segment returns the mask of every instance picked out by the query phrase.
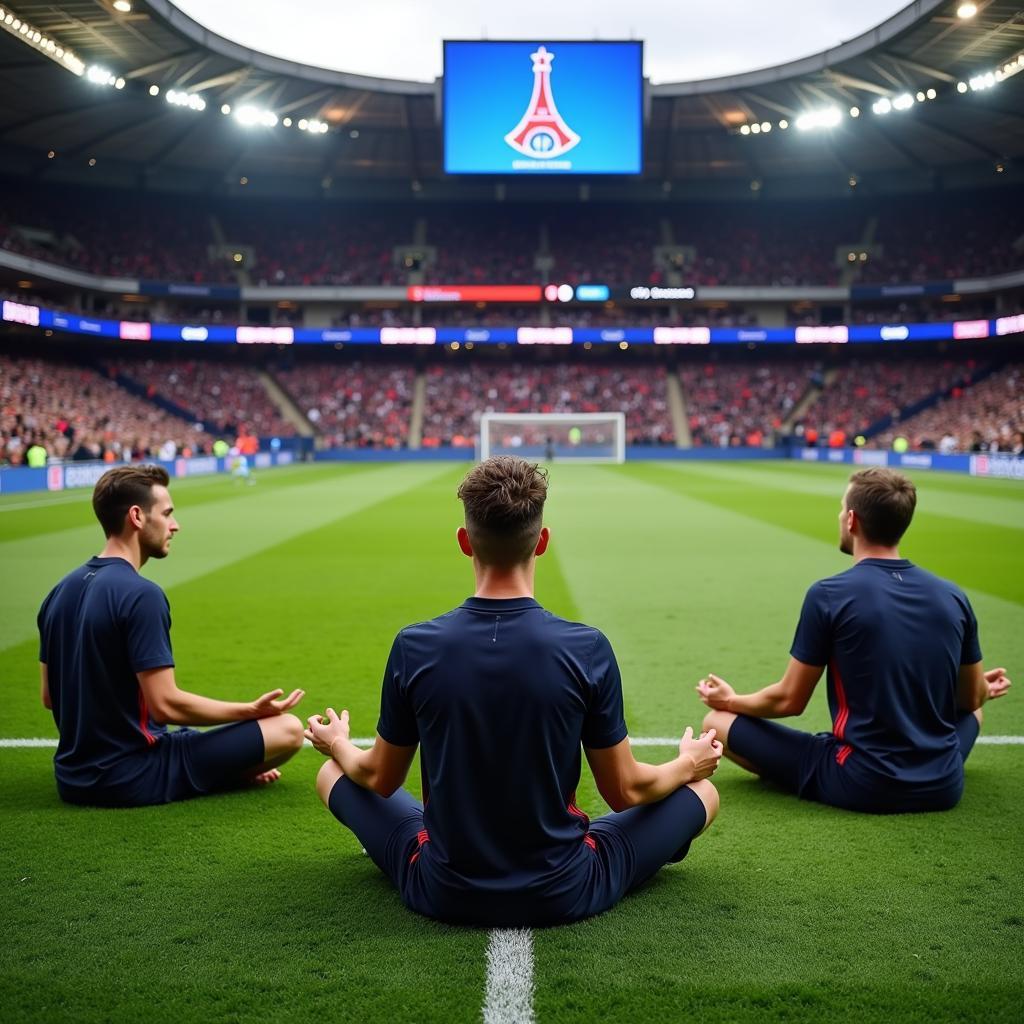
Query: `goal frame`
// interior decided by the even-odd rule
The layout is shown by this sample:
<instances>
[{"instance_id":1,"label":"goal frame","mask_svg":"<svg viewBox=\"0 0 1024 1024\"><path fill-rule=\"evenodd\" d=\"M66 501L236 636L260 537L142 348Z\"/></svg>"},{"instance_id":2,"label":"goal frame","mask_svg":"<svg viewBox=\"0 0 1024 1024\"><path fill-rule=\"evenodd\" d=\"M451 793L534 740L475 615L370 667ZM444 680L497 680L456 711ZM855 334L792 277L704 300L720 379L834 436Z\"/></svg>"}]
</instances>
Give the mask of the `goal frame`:
<instances>
[{"instance_id":1,"label":"goal frame","mask_svg":"<svg viewBox=\"0 0 1024 1024\"><path fill-rule=\"evenodd\" d=\"M613 444L613 454L606 456L555 457L555 461L586 463L621 464L625 461L626 424L624 412L619 411L606 413L512 413L486 412L481 415L477 449L480 462L491 456L490 423L559 424L613 423L615 427L615 438Z\"/></svg>"}]
</instances>

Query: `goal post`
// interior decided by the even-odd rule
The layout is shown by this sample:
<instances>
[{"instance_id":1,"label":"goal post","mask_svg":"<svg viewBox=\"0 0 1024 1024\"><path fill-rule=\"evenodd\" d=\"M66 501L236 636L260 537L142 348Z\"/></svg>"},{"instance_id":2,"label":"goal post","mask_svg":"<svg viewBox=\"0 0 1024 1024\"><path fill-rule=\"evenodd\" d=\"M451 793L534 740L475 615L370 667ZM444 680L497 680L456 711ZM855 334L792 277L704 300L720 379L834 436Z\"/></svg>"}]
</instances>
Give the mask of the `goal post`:
<instances>
[{"instance_id":1,"label":"goal post","mask_svg":"<svg viewBox=\"0 0 1024 1024\"><path fill-rule=\"evenodd\" d=\"M621 463L625 461L626 426L624 412L596 413L509 413L487 412L481 415L478 454L481 461L496 455L512 455L544 461L569 461L599 463Z\"/></svg>"}]
</instances>

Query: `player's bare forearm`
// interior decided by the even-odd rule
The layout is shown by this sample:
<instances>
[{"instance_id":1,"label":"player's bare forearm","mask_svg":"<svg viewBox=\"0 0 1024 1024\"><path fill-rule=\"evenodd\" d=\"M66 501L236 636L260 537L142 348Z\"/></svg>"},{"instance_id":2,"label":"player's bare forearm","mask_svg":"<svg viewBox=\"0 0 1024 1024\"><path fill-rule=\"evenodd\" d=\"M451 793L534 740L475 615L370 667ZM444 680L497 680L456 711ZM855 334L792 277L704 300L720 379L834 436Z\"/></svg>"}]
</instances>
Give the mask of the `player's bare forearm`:
<instances>
[{"instance_id":1,"label":"player's bare forearm","mask_svg":"<svg viewBox=\"0 0 1024 1024\"><path fill-rule=\"evenodd\" d=\"M221 701L182 690L177 690L164 696L157 707L150 708L152 714L155 719L166 724L189 726L213 726L252 719L256 717L252 703Z\"/></svg>"},{"instance_id":2,"label":"player's bare forearm","mask_svg":"<svg viewBox=\"0 0 1024 1024\"><path fill-rule=\"evenodd\" d=\"M372 750L364 750L352 743L350 739L340 737L332 740L330 744L330 755L352 782L366 789L377 792L378 776Z\"/></svg>"},{"instance_id":3,"label":"player's bare forearm","mask_svg":"<svg viewBox=\"0 0 1024 1024\"><path fill-rule=\"evenodd\" d=\"M624 789L622 796L622 805L612 809L618 811L659 801L696 778L695 762L691 756L679 755L671 761L658 765L653 765L642 762L636 762L635 776Z\"/></svg>"},{"instance_id":4,"label":"player's bare forearm","mask_svg":"<svg viewBox=\"0 0 1024 1024\"><path fill-rule=\"evenodd\" d=\"M731 697L727 710L734 713L763 718L780 718L799 714L802 709L795 707L790 693L779 683L774 683L750 694L736 694Z\"/></svg>"}]
</instances>

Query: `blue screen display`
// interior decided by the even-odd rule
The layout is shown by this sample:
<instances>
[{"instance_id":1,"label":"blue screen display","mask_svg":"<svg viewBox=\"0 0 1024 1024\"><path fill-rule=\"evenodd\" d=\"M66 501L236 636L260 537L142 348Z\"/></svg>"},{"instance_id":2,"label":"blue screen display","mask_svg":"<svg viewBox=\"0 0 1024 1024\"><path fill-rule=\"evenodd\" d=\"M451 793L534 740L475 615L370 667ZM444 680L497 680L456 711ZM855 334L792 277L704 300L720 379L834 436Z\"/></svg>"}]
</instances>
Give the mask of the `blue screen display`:
<instances>
[{"instance_id":1,"label":"blue screen display","mask_svg":"<svg viewBox=\"0 0 1024 1024\"><path fill-rule=\"evenodd\" d=\"M444 45L444 124L445 172L452 174L495 174L525 176L542 174L639 174L642 170L642 42L474 42L446 41Z\"/></svg>"}]
</instances>

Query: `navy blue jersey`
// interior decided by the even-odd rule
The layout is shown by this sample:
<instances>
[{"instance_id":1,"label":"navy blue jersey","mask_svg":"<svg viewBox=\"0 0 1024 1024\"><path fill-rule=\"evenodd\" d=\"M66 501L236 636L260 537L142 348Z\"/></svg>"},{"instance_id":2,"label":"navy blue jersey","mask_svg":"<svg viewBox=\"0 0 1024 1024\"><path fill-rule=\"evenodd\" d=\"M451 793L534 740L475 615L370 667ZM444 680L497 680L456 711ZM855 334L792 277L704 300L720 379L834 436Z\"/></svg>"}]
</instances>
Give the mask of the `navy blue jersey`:
<instances>
[{"instance_id":1,"label":"navy blue jersey","mask_svg":"<svg viewBox=\"0 0 1024 1024\"><path fill-rule=\"evenodd\" d=\"M827 685L834 735L842 742L835 754L837 762L865 784L888 780L915 786L941 788L962 779L963 763L955 726L961 713L956 701L959 666L981 661L976 619L966 595L956 586L904 560L863 559L849 570L816 583L808 590L790 654L802 663L828 666Z\"/></svg>"},{"instance_id":2,"label":"navy blue jersey","mask_svg":"<svg viewBox=\"0 0 1024 1024\"><path fill-rule=\"evenodd\" d=\"M385 672L378 732L389 743L405 746L420 744L424 806L421 868L449 890L463 889L494 896L526 891L556 880L586 853L588 818L576 807L575 794L581 770L581 746L605 749L626 737L619 669L608 641L598 629L557 618L531 598L497 599L471 598L458 608L434 620L406 628L395 639Z\"/></svg>"},{"instance_id":3,"label":"navy blue jersey","mask_svg":"<svg viewBox=\"0 0 1024 1024\"><path fill-rule=\"evenodd\" d=\"M168 601L159 586L141 576L125 559L96 557L64 578L48 595L39 611L40 661L47 665L53 712L60 736L55 762L56 778L65 785L85 787L116 780L118 760L155 744L167 729L152 722L135 673L148 669L173 666Z\"/></svg>"}]
</instances>

